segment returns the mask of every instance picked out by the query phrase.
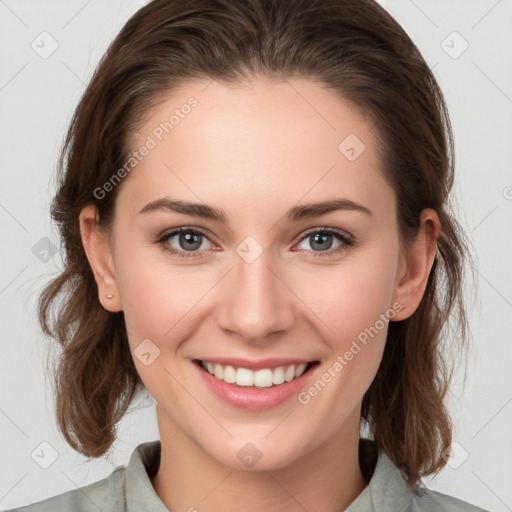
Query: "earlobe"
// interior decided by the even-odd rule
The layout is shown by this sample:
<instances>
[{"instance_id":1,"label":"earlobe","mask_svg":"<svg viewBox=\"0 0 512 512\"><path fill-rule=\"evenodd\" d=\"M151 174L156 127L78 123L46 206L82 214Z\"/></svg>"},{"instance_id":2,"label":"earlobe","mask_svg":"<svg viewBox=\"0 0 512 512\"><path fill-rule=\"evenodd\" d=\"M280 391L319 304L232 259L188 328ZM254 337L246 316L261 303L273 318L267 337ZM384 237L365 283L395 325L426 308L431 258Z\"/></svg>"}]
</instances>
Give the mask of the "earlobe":
<instances>
[{"instance_id":1,"label":"earlobe","mask_svg":"<svg viewBox=\"0 0 512 512\"><path fill-rule=\"evenodd\" d=\"M417 237L406 253L401 255L401 265L396 284L392 303L398 302L403 307L392 320L396 321L403 320L409 317L415 312L422 300L427 284L429 275L433 265L437 250L437 241L440 230L440 222L437 213L432 209L424 209L420 216L420 225Z\"/></svg>"},{"instance_id":2,"label":"earlobe","mask_svg":"<svg viewBox=\"0 0 512 512\"><path fill-rule=\"evenodd\" d=\"M97 208L93 205L88 205L81 212L79 218L80 231L83 246L88 260L94 275L98 287L99 301L105 309L111 312L117 312L122 310L122 306L117 285L114 266L109 243L108 237L99 227L97 223Z\"/></svg>"}]
</instances>

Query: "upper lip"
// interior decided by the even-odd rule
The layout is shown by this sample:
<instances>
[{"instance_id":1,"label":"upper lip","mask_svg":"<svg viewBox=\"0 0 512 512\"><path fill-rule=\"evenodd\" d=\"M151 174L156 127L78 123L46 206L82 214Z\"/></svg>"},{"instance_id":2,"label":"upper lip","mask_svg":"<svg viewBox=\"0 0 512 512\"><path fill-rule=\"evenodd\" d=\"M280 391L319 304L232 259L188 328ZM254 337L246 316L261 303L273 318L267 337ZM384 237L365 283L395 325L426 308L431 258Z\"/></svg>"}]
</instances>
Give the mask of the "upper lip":
<instances>
[{"instance_id":1,"label":"upper lip","mask_svg":"<svg viewBox=\"0 0 512 512\"><path fill-rule=\"evenodd\" d=\"M197 361L201 361L210 362L214 364L219 364L225 366L229 365L238 368L245 368L254 371L267 368L274 369L278 367L294 365L307 364L316 360L309 360L293 358L271 358L255 361L239 358L228 358L210 357L212 358L197 359Z\"/></svg>"}]
</instances>

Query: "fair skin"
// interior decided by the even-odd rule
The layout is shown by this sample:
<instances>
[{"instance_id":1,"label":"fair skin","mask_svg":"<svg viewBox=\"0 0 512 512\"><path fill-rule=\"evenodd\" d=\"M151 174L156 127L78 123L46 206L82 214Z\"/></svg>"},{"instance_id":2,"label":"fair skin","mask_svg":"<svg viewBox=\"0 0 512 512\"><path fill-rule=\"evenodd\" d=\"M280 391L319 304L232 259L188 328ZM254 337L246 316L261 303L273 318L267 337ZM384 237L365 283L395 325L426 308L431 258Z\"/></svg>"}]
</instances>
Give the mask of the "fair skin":
<instances>
[{"instance_id":1,"label":"fair skin","mask_svg":"<svg viewBox=\"0 0 512 512\"><path fill-rule=\"evenodd\" d=\"M257 360L269 357L297 357L321 362L315 373L318 379L349 348L352 341L398 303L392 321L404 320L416 310L422 298L433 261L440 224L434 210L423 210L418 237L407 251L400 250L396 220L396 197L380 172L374 133L353 107L315 82L296 78L287 82L256 81L249 85L226 86L218 82L195 82L172 92L139 130L134 150L143 144L150 132L193 95L199 104L145 157L119 187L114 222L107 236L95 227L95 207L86 207L79 216L83 243L97 282L100 303L110 312L123 311L132 352L146 338L159 348L161 354L147 367L136 356L133 360L144 384L155 399L162 450L159 470L151 480L156 492L170 511L197 509L202 512L267 511L294 512L307 510L340 511L349 506L366 487L358 462L358 448L361 400L377 371L383 353L388 324L306 405L294 398L264 411L245 411L220 401L202 382L191 360L227 356ZM177 213L163 208L140 213L148 203L163 198L202 203L224 210L228 223ZM349 199L371 209L371 215L355 210L340 210L296 221L285 218L286 211L295 206L339 198ZM158 244L161 233L180 227L192 227L205 232L194 258L180 258L164 250L164 246L189 254L177 234ZM321 251L315 243L313 228L334 228L353 236L354 244L336 252L344 243L333 235ZM351 162L337 147L352 132L367 146L360 156ZM264 251L249 264L235 249L247 236L252 236ZM262 453L259 462L249 469L236 454L250 441Z\"/></svg>"}]
</instances>

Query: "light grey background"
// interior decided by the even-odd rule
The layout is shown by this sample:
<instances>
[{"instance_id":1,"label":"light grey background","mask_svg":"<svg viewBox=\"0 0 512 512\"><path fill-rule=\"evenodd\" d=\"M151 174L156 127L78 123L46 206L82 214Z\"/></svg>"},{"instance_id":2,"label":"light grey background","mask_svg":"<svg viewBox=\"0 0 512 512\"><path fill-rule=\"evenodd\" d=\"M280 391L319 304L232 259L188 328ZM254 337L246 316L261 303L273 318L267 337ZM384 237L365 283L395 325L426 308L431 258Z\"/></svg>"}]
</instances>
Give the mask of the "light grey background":
<instances>
[{"instance_id":1,"label":"light grey background","mask_svg":"<svg viewBox=\"0 0 512 512\"><path fill-rule=\"evenodd\" d=\"M54 191L52 178L61 142L75 106L101 55L131 14L145 3L141 0L51 0L0 0L0 173L0 224L2 245L0 260L1 347L0 444L0 508L11 508L50 497L104 478L118 465L126 464L135 445L158 438L153 400L138 402L120 425L118 441L107 459L88 461L70 448L57 430L50 376L45 374L47 343L40 333L35 314L36 298L44 283L60 268L59 241L49 217L49 203ZM382 5L399 21L419 47L436 74L447 99L455 132L457 181L454 189L458 218L471 237L478 274L478 289L467 291L473 345L469 358L467 380L463 388L462 373L457 373L450 408L454 416L456 448L449 465L436 477L424 479L428 487L460 498L493 511L512 511L512 340L512 226L512 0L381 0Z\"/></svg>"}]
</instances>

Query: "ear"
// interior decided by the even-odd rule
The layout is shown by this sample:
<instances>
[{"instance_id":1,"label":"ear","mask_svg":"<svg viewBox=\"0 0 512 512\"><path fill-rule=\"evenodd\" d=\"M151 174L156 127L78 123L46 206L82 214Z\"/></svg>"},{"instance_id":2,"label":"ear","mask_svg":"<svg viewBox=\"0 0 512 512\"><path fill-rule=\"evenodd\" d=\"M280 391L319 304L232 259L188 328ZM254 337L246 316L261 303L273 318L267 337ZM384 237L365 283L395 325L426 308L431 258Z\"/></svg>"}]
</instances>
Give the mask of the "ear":
<instances>
[{"instance_id":1,"label":"ear","mask_svg":"<svg viewBox=\"0 0 512 512\"><path fill-rule=\"evenodd\" d=\"M420 216L420 225L418 234L412 245L401 256L400 268L396 278L398 282L395 288L393 296L393 304L397 302L404 307L391 319L398 322L409 317L415 312L423 297L431 269L433 264L437 248L437 240L440 230L440 222L436 211L430 208L423 210Z\"/></svg>"},{"instance_id":2,"label":"ear","mask_svg":"<svg viewBox=\"0 0 512 512\"><path fill-rule=\"evenodd\" d=\"M81 237L85 252L94 275L98 287L99 301L106 310L112 312L117 312L122 310L122 306L116 281L114 264L110 249L108 236L99 227L97 223L97 208L93 205L89 205L82 209L79 217L79 221ZM112 296L112 298L107 298L107 296Z\"/></svg>"}]
</instances>

